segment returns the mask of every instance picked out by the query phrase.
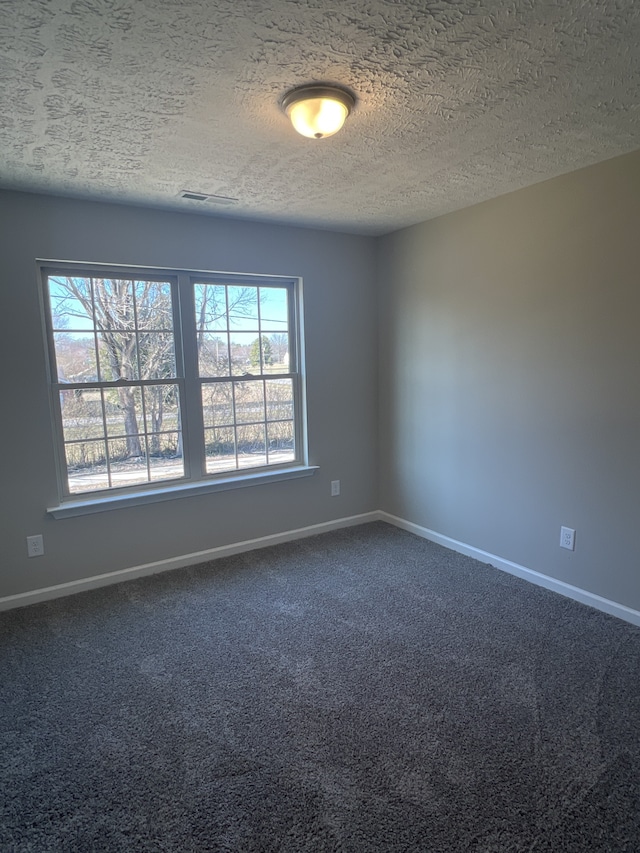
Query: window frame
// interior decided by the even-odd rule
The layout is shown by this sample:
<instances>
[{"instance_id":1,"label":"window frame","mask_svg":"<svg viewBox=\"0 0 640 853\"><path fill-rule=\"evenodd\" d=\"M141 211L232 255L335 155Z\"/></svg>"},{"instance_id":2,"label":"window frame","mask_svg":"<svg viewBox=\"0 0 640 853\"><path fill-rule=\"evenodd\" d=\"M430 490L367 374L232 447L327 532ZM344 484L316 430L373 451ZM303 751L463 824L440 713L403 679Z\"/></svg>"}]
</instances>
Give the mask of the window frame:
<instances>
[{"instance_id":1,"label":"window frame","mask_svg":"<svg viewBox=\"0 0 640 853\"><path fill-rule=\"evenodd\" d=\"M308 450L302 292L302 279L294 276L264 275L175 268L38 260L39 291L46 349L47 374L59 504L46 510L55 517L63 517L217 491L312 475L318 466L309 465ZM86 383L61 383L57 370L54 330L48 282L49 276L143 280L171 282L176 373L174 378L107 381L100 379ZM60 391L86 387L112 389L124 385L135 387L160 384L176 385L179 389L184 473L181 477L75 493L69 490L62 410L60 400ZM199 376L197 333L195 318L195 288L197 284L286 289L288 296L289 373L254 373L247 377L233 374L229 364L229 377L203 377ZM290 461L209 473L206 466L205 431L201 388L213 382L238 382L270 379L291 379L292 384L294 459ZM234 429L239 425L234 410Z\"/></svg>"}]
</instances>

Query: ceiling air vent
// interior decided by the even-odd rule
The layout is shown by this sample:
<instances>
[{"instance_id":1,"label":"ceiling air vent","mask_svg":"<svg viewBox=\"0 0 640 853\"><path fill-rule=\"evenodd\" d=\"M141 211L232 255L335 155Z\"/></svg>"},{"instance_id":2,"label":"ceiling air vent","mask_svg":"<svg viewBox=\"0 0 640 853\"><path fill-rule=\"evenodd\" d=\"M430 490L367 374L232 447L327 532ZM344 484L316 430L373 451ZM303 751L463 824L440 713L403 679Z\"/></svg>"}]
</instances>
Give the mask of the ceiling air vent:
<instances>
[{"instance_id":1,"label":"ceiling air vent","mask_svg":"<svg viewBox=\"0 0 640 853\"><path fill-rule=\"evenodd\" d=\"M236 204L239 200L236 198L183 190L179 194L181 198L188 200L202 202L207 202L220 205L229 205Z\"/></svg>"}]
</instances>

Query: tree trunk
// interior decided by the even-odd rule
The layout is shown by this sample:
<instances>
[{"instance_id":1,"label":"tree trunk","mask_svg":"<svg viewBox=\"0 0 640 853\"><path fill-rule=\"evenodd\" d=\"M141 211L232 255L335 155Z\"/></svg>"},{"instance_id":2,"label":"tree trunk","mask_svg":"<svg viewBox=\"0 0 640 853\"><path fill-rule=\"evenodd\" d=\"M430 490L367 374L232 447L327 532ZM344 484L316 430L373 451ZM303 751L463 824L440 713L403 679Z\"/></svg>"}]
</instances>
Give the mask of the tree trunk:
<instances>
[{"instance_id":1,"label":"tree trunk","mask_svg":"<svg viewBox=\"0 0 640 853\"><path fill-rule=\"evenodd\" d=\"M160 436L155 433L159 433L162 427L163 417L163 399L164 389L161 387L156 387L153 393L153 401L151 413L152 434L151 439L151 452L155 454L160 454Z\"/></svg>"},{"instance_id":2,"label":"tree trunk","mask_svg":"<svg viewBox=\"0 0 640 853\"><path fill-rule=\"evenodd\" d=\"M126 434L127 452L127 457L139 457L143 455L138 433L138 427L135 408L135 401L133 390L128 387L120 387L118 390L119 402L123 413L125 430Z\"/></svg>"}]
</instances>

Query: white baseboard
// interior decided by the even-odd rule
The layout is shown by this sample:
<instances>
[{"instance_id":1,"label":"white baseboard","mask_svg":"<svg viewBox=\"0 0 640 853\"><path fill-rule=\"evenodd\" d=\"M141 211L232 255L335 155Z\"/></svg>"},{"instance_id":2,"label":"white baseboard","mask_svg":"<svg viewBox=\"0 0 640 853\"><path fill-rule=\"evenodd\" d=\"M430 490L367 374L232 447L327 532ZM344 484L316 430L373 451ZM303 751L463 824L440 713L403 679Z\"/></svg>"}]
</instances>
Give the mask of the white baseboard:
<instances>
[{"instance_id":1,"label":"white baseboard","mask_svg":"<svg viewBox=\"0 0 640 853\"><path fill-rule=\"evenodd\" d=\"M385 512L379 510L244 541L95 576L0 598L0 611L7 610L53 599L96 588L237 554L344 528L381 520L445 547L493 566L501 570L617 617L640 627L640 612L582 589L555 579L495 555Z\"/></svg>"},{"instance_id":2,"label":"white baseboard","mask_svg":"<svg viewBox=\"0 0 640 853\"><path fill-rule=\"evenodd\" d=\"M476 559L508 573L609 614L640 627L640 612L624 605L607 599L585 590L555 579L490 553L458 541L380 510L378 514L379 519L457 552Z\"/></svg>"},{"instance_id":3,"label":"white baseboard","mask_svg":"<svg viewBox=\"0 0 640 853\"><path fill-rule=\"evenodd\" d=\"M56 585L0 598L0 611L7 610L74 594L80 592L101 587L174 569L181 568L219 558L250 551L331 531L379 520L381 514L377 511L366 513L244 541L172 558Z\"/></svg>"}]
</instances>

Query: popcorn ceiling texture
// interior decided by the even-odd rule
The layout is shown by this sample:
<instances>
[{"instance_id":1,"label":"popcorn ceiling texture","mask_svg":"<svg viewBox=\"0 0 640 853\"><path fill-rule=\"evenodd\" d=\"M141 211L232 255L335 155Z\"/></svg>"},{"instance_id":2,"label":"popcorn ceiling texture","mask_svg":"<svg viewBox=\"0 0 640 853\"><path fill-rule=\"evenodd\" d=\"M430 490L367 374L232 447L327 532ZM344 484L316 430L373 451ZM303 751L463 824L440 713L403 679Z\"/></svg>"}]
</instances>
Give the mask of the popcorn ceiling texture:
<instances>
[{"instance_id":1,"label":"popcorn ceiling texture","mask_svg":"<svg viewBox=\"0 0 640 853\"><path fill-rule=\"evenodd\" d=\"M640 4L625 0L460 0L408 0L404 2L301 0L85 0L0 0L0 187L220 213L214 204L183 201L177 195L183 189L238 198L238 204L223 213L377 234L427 219L640 147ZM279 107L279 100L290 87L313 81L333 81L350 87L359 98L356 108L341 134L321 142L298 137Z\"/></svg>"}]
</instances>

